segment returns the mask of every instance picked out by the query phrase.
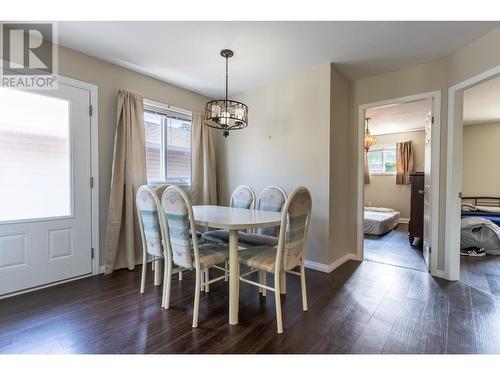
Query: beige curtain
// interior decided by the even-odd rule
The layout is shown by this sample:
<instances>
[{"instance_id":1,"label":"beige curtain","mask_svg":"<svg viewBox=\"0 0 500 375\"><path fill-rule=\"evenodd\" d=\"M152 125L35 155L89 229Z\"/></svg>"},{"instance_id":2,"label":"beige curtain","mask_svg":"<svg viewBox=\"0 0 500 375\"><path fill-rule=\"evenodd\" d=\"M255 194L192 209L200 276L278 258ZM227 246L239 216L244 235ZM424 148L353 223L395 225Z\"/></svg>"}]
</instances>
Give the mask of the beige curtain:
<instances>
[{"instance_id":1,"label":"beige curtain","mask_svg":"<svg viewBox=\"0 0 500 375\"><path fill-rule=\"evenodd\" d=\"M368 160L368 150L365 149L364 156L364 183L366 184L370 184L370 178Z\"/></svg>"},{"instance_id":2,"label":"beige curtain","mask_svg":"<svg viewBox=\"0 0 500 375\"><path fill-rule=\"evenodd\" d=\"M396 184L401 185L405 185L410 184L410 173L414 173L414 160L413 141L404 141L406 142L396 143Z\"/></svg>"},{"instance_id":3,"label":"beige curtain","mask_svg":"<svg viewBox=\"0 0 500 375\"><path fill-rule=\"evenodd\" d=\"M142 252L141 248L140 235L135 206L135 195L138 187L147 182L146 167L144 123L144 112L143 97L120 89L118 100L117 113L117 124L115 138L112 176L108 215L106 245L105 250L105 272L110 274L113 270L123 268L134 269L136 264L140 262Z\"/></svg>"},{"instance_id":4,"label":"beige curtain","mask_svg":"<svg viewBox=\"0 0 500 375\"><path fill-rule=\"evenodd\" d=\"M217 204L216 160L214 142L212 132L209 127L204 125L203 116L201 113L193 112L192 121L192 130L191 135L192 147L191 186L191 199L193 204Z\"/></svg>"}]
</instances>

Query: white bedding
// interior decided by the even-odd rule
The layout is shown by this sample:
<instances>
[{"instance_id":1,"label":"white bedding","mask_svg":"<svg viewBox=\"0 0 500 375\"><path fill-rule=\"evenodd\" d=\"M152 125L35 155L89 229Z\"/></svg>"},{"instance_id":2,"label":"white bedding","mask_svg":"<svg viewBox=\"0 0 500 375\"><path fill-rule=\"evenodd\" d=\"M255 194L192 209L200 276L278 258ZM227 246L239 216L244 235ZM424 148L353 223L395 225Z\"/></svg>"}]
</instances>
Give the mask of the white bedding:
<instances>
[{"instance_id":1,"label":"white bedding","mask_svg":"<svg viewBox=\"0 0 500 375\"><path fill-rule=\"evenodd\" d=\"M364 212L364 234L381 235L389 232L397 226L400 215L399 212L389 208L375 207L365 207Z\"/></svg>"}]
</instances>

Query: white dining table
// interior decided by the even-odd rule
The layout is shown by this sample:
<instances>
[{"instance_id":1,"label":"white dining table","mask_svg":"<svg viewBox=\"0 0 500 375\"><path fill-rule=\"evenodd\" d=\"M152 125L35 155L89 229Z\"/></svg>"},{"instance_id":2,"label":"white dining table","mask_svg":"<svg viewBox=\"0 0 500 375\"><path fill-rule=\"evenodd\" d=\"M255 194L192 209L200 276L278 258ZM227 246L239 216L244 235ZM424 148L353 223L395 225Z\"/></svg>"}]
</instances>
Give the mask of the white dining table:
<instances>
[{"instance_id":1,"label":"white dining table","mask_svg":"<svg viewBox=\"0 0 500 375\"><path fill-rule=\"evenodd\" d=\"M238 324L239 294L239 271L238 248L238 231L249 229L262 228L279 226L281 223L281 213L268 211L209 205L198 205L193 207L194 220L196 225L228 230L229 232L229 324L234 325Z\"/></svg>"}]
</instances>

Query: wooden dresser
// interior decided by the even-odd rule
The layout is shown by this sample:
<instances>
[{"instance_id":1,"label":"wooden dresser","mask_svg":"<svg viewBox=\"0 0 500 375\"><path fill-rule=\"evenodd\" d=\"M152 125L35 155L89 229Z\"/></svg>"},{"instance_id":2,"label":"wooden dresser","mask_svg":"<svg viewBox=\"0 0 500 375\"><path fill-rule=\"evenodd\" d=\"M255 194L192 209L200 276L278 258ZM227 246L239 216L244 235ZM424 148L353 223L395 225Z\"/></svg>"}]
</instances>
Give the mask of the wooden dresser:
<instances>
[{"instance_id":1,"label":"wooden dresser","mask_svg":"<svg viewBox=\"0 0 500 375\"><path fill-rule=\"evenodd\" d=\"M415 238L423 239L424 217L424 172L416 172L411 174L410 173L411 181L411 196L410 211L409 232L408 236L410 244L413 246Z\"/></svg>"}]
</instances>

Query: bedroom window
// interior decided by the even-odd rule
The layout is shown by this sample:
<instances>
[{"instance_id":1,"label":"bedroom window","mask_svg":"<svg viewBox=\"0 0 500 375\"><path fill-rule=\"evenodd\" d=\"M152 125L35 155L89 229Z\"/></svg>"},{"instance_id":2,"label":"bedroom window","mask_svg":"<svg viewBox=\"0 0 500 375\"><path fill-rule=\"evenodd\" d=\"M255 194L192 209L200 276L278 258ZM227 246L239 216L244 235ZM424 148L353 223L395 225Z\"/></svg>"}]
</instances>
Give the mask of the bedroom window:
<instances>
[{"instance_id":1,"label":"bedroom window","mask_svg":"<svg viewBox=\"0 0 500 375\"><path fill-rule=\"evenodd\" d=\"M145 100L144 103L144 118L146 153L147 179L149 184L172 183L189 186L191 182L191 112L166 105L161 103Z\"/></svg>"},{"instance_id":2,"label":"bedroom window","mask_svg":"<svg viewBox=\"0 0 500 375\"><path fill-rule=\"evenodd\" d=\"M370 174L377 175L396 175L396 145L391 145L389 146L381 146L377 148L373 149L368 152L368 163Z\"/></svg>"}]
</instances>

